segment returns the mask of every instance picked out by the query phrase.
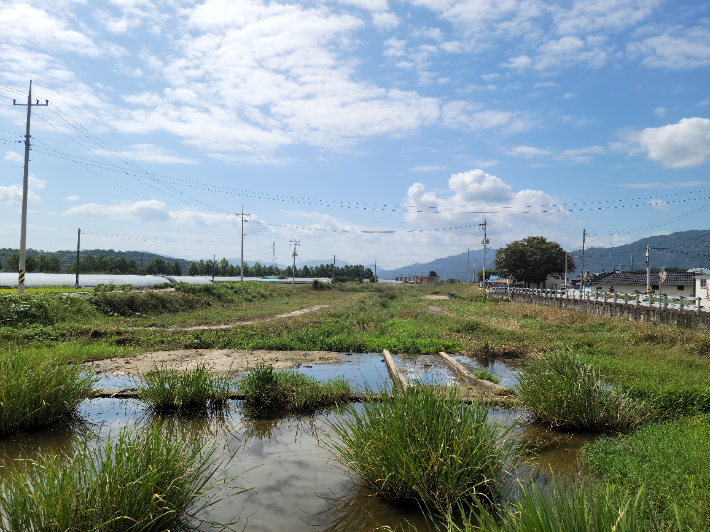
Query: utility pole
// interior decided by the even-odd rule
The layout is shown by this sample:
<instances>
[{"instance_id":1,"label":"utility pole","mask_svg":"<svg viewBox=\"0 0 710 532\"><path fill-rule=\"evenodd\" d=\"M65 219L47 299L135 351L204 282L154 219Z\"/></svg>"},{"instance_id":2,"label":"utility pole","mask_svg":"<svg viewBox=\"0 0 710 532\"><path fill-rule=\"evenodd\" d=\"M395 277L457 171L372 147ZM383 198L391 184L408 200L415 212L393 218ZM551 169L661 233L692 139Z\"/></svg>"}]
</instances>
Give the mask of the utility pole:
<instances>
[{"instance_id":1,"label":"utility pole","mask_svg":"<svg viewBox=\"0 0 710 532\"><path fill-rule=\"evenodd\" d=\"M467 251L468 262L467 265L467 284L471 283L470 282L470 248L468 248Z\"/></svg>"},{"instance_id":2,"label":"utility pole","mask_svg":"<svg viewBox=\"0 0 710 532\"><path fill-rule=\"evenodd\" d=\"M580 292L580 296L582 296L584 291L584 286L585 282L584 275L585 277L584 264L585 247L586 235L586 229L584 229L583 232L582 256L581 273Z\"/></svg>"},{"instance_id":3,"label":"utility pole","mask_svg":"<svg viewBox=\"0 0 710 532\"><path fill-rule=\"evenodd\" d=\"M646 259L647 282L647 295L649 295L649 297L651 292L650 275L650 244L647 244Z\"/></svg>"},{"instance_id":4,"label":"utility pole","mask_svg":"<svg viewBox=\"0 0 710 532\"><path fill-rule=\"evenodd\" d=\"M297 248L300 244L298 240L294 237L294 250L292 254L293 258L292 282L292 284L295 284L295 261L298 254L297 253Z\"/></svg>"},{"instance_id":5,"label":"utility pole","mask_svg":"<svg viewBox=\"0 0 710 532\"><path fill-rule=\"evenodd\" d=\"M634 271L633 260L633 253L631 256L631 269L632 273Z\"/></svg>"},{"instance_id":6,"label":"utility pole","mask_svg":"<svg viewBox=\"0 0 710 532\"><path fill-rule=\"evenodd\" d=\"M377 283L377 270L376 261L375 259L374 264L375 272L374 270L375 283Z\"/></svg>"},{"instance_id":7,"label":"utility pole","mask_svg":"<svg viewBox=\"0 0 710 532\"><path fill-rule=\"evenodd\" d=\"M141 271L143 268L143 253L141 253Z\"/></svg>"},{"instance_id":8,"label":"utility pole","mask_svg":"<svg viewBox=\"0 0 710 532\"><path fill-rule=\"evenodd\" d=\"M214 283L215 273L216 255L213 255L212 268L212 280Z\"/></svg>"},{"instance_id":9,"label":"utility pole","mask_svg":"<svg viewBox=\"0 0 710 532\"><path fill-rule=\"evenodd\" d=\"M18 279L18 295L24 294L25 278L26 244L27 214L28 188L28 169L30 146L30 130L31 108L38 106L48 106L48 100L45 100L45 104L40 104L38 99L36 103L32 103L32 80L30 80L27 104L18 103L13 99L13 106L27 106L25 149L23 181L23 198L22 203L20 253Z\"/></svg>"},{"instance_id":10,"label":"utility pole","mask_svg":"<svg viewBox=\"0 0 710 532\"><path fill-rule=\"evenodd\" d=\"M474 256L474 283L476 283L477 276L476 265L476 260Z\"/></svg>"},{"instance_id":11,"label":"utility pole","mask_svg":"<svg viewBox=\"0 0 710 532\"><path fill-rule=\"evenodd\" d=\"M76 273L75 288L79 289L79 281L80 259L80 238L81 232L80 228L78 229L77 246L76 271Z\"/></svg>"},{"instance_id":12,"label":"utility pole","mask_svg":"<svg viewBox=\"0 0 710 532\"><path fill-rule=\"evenodd\" d=\"M567 263L568 259L568 255L566 251L565 254L565 265L564 270L565 268L564 275L564 284L565 294L567 290L567 269L568 265Z\"/></svg>"},{"instance_id":13,"label":"utility pole","mask_svg":"<svg viewBox=\"0 0 710 532\"><path fill-rule=\"evenodd\" d=\"M275 245L275 241L273 241L272 256L272 266L275 271L276 265L276 256Z\"/></svg>"},{"instance_id":14,"label":"utility pole","mask_svg":"<svg viewBox=\"0 0 710 532\"><path fill-rule=\"evenodd\" d=\"M333 263L333 268L332 279L332 283L334 283L335 269L335 256L334 254Z\"/></svg>"},{"instance_id":15,"label":"utility pole","mask_svg":"<svg viewBox=\"0 0 710 532\"><path fill-rule=\"evenodd\" d=\"M241 282L244 282L243 267L244 262L243 253L244 249L243 245L244 237L244 218L245 214L243 211L243 205L242 203L241 216L241 253L240 262ZM275 262L275 240L274 243L274 257L273 261ZM246 214L246 216L251 216L250 214Z\"/></svg>"},{"instance_id":16,"label":"utility pole","mask_svg":"<svg viewBox=\"0 0 710 532\"><path fill-rule=\"evenodd\" d=\"M484 217L484 224L482 224L484 231L484 238L482 242L484 250L483 261L483 287L485 290L486 271L485 273L486 265L486 251L489 241L487 238L487 222Z\"/></svg>"}]
</instances>

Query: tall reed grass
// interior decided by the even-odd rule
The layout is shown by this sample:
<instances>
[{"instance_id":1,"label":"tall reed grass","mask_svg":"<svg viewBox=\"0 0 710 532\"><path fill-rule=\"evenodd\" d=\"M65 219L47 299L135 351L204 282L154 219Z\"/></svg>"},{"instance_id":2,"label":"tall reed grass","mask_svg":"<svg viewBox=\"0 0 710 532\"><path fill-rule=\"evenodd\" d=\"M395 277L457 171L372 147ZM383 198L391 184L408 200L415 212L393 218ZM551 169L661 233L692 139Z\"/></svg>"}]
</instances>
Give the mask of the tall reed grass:
<instances>
[{"instance_id":1,"label":"tall reed grass","mask_svg":"<svg viewBox=\"0 0 710 532\"><path fill-rule=\"evenodd\" d=\"M99 378L94 375L90 375L78 364L57 362L46 352L32 356L17 350L12 350L0 356L0 435L6 435L21 430L30 430L45 426L69 414L83 401L91 396L94 385Z\"/></svg>"},{"instance_id":2,"label":"tall reed grass","mask_svg":"<svg viewBox=\"0 0 710 532\"><path fill-rule=\"evenodd\" d=\"M217 502L213 491L225 480L217 481L217 473L227 458L218 456L214 444L206 444L199 438L189 439L173 434L156 424L141 432L121 431L116 440L111 439L101 448L92 448L77 441L75 455L70 458L50 454L25 467L7 464L0 487L0 531L112 532L147 532L186 529L201 522L203 512Z\"/></svg>"},{"instance_id":3,"label":"tall reed grass","mask_svg":"<svg viewBox=\"0 0 710 532\"><path fill-rule=\"evenodd\" d=\"M533 411L538 418L554 427L582 430L592 432L629 432L656 416L654 410L649 404L631 398L623 392L611 389L605 383L599 371L593 366L584 362L575 352L567 350L561 350L545 355L542 359L531 362L519 372L516 391L525 405Z\"/></svg>"},{"instance_id":4,"label":"tall reed grass","mask_svg":"<svg viewBox=\"0 0 710 532\"><path fill-rule=\"evenodd\" d=\"M499 491L504 473L504 464L513 458L513 444L507 437L510 431L488 420L488 407L481 404L468 405L460 401L456 389L441 390L434 387L418 385L386 399L366 401L361 407L350 405L331 426L335 436L327 441L340 464L381 497L392 500L415 500L442 511L470 498L495 496Z\"/></svg>"},{"instance_id":5,"label":"tall reed grass","mask_svg":"<svg viewBox=\"0 0 710 532\"><path fill-rule=\"evenodd\" d=\"M184 370L168 368L164 366L156 367L144 375L137 387L142 400L152 409L158 411L186 410L193 409L218 408L225 405L230 393L230 388L234 383L234 373L230 372L224 375L213 375L205 364L198 364L195 368Z\"/></svg>"},{"instance_id":6,"label":"tall reed grass","mask_svg":"<svg viewBox=\"0 0 710 532\"><path fill-rule=\"evenodd\" d=\"M345 401L351 391L349 381L342 377L337 377L324 381L290 370L277 370L269 365L261 364L245 373L239 381L239 389L245 396L245 401L249 406L260 409L286 409L300 411L307 411Z\"/></svg>"}]
</instances>

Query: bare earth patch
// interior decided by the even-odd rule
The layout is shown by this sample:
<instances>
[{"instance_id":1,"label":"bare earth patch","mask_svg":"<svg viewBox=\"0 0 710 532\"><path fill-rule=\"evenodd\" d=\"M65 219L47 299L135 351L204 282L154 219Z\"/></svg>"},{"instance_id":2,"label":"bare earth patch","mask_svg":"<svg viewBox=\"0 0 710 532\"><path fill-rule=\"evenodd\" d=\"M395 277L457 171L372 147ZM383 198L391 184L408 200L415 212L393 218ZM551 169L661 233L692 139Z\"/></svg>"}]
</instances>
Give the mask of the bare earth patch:
<instances>
[{"instance_id":1,"label":"bare earth patch","mask_svg":"<svg viewBox=\"0 0 710 532\"><path fill-rule=\"evenodd\" d=\"M252 324L269 321L282 318L299 316L300 315L305 314L329 307L329 305L316 305L314 306L308 307L285 313L256 320L236 322L230 324L214 325L206 325L189 327L181 329L186 331L193 330L212 330L227 329L239 326Z\"/></svg>"},{"instance_id":2,"label":"bare earth patch","mask_svg":"<svg viewBox=\"0 0 710 532\"><path fill-rule=\"evenodd\" d=\"M428 308L429 311L435 314L439 315L450 316L450 313L447 312L431 304Z\"/></svg>"},{"instance_id":3,"label":"bare earth patch","mask_svg":"<svg viewBox=\"0 0 710 532\"><path fill-rule=\"evenodd\" d=\"M424 295L426 296L421 296L422 299L437 300L448 300L450 296L444 295Z\"/></svg>"},{"instance_id":4,"label":"bare earth patch","mask_svg":"<svg viewBox=\"0 0 710 532\"><path fill-rule=\"evenodd\" d=\"M337 362L339 353L335 352L311 351L285 351L213 349L186 349L154 352L150 352L133 357L114 358L85 362L85 366L93 368L97 373L112 373L118 376L129 375L141 375L157 366L163 366L170 369L177 369L186 370L193 369L199 364L206 364L213 372L218 373L233 370L243 370L254 367L260 363L269 364L277 368L293 368L305 364L327 364Z\"/></svg>"}]
</instances>

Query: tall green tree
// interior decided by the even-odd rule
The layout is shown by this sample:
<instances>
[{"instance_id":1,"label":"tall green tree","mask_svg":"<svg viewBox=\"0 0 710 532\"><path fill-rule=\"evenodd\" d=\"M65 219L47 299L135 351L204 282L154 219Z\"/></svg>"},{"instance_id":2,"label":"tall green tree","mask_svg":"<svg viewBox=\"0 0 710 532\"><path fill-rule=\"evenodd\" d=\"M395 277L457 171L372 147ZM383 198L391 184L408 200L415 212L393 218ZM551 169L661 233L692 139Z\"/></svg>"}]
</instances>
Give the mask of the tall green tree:
<instances>
[{"instance_id":1,"label":"tall green tree","mask_svg":"<svg viewBox=\"0 0 710 532\"><path fill-rule=\"evenodd\" d=\"M536 236L513 242L497 250L494 265L499 275L526 283L527 287L533 284L539 285L544 282L548 276L560 277L564 275L565 269L565 255L567 255L567 271L571 272L576 269L573 257L565 252L559 244L552 242L541 236Z\"/></svg>"},{"instance_id":2,"label":"tall green tree","mask_svg":"<svg viewBox=\"0 0 710 532\"><path fill-rule=\"evenodd\" d=\"M191 262L186 272L188 276L198 276L199 274L199 267L197 263L193 262Z\"/></svg>"},{"instance_id":3,"label":"tall green tree","mask_svg":"<svg viewBox=\"0 0 710 532\"><path fill-rule=\"evenodd\" d=\"M176 260L173 265L172 268L172 272L171 272L173 276L181 276L182 274L182 268L178 260Z\"/></svg>"}]
</instances>

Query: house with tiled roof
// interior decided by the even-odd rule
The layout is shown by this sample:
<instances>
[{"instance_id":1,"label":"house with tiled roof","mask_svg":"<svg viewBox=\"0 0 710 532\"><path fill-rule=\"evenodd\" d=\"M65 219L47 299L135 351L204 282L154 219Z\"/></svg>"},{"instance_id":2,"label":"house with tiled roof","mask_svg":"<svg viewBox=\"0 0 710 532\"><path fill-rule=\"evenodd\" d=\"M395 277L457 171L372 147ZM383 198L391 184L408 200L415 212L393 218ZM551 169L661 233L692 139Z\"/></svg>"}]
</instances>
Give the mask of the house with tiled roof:
<instances>
[{"instance_id":1,"label":"house with tiled roof","mask_svg":"<svg viewBox=\"0 0 710 532\"><path fill-rule=\"evenodd\" d=\"M700 274L696 272L686 272L674 273L668 272L663 283L660 283L659 273L650 273L651 291L657 294L665 294L670 297L695 297L698 290L701 285L700 281L705 280L702 286L707 286L707 280L709 276ZM599 290L608 292L612 289L619 294L627 293L631 294L636 292L645 293L647 284L647 271L635 271L629 272L616 271L605 273L597 274L591 278L591 291ZM704 292L700 296L705 297Z\"/></svg>"}]
</instances>

